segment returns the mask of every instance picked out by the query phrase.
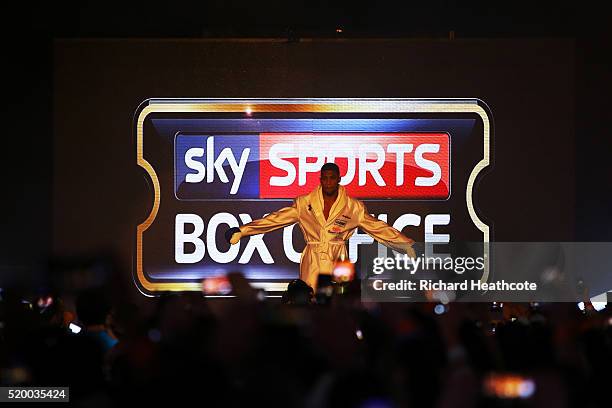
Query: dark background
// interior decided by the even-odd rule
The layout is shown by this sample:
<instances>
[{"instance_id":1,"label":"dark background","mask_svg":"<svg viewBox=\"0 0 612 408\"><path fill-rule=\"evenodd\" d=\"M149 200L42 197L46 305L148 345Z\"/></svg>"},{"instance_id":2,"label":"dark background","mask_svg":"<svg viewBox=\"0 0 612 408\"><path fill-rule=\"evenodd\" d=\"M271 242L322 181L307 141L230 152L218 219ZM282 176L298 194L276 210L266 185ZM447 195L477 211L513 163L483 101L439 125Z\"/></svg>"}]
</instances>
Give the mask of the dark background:
<instances>
[{"instance_id":1,"label":"dark background","mask_svg":"<svg viewBox=\"0 0 612 408\"><path fill-rule=\"evenodd\" d=\"M42 4L24 3L7 10L3 27L3 59L6 70L4 76L5 124L3 142L2 168L4 193L2 203L2 237L0 243L0 276L36 277L43 271L54 246L53 237L62 234L62 221L53 223L53 172L57 165L54 112L58 89L54 89L55 66L54 55L58 39L137 38L239 38L254 37L287 38L290 42L302 38L393 38L432 41L453 38L457 41L488 38L511 39L561 39L573 41L574 63L574 117L575 179L566 181L574 184L575 197L567 197L568 201L575 201L574 220L559 217L558 223L570 223L575 240L612 240L611 191L612 168L608 163L612 145L607 127L610 114L606 105L609 89L611 29L608 14L584 5L568 7L557 3L538 3L518 2L467 6L445 2L401 3L339 2L334 7L321 2L274 2L263 4L256 2L200 2L178 1L159 7L149 3L112 5L108 3ZM553 200L537 207L556 212L564 198L553 193ZM382 96L425 97L434 95L378 95L351 94L315 96ZM543 234L533 239L572 239L565 234L556 237ZM251 96L311 96L281 93ZM184 92L184 96L244 96L240 95L192 95ZM546 195L546 185L542 185L542 196Z\"/></svg>"},{"instance_id":2,"label":"dark background","mask_svg":"<svg viewBox=\"0 0 612 408\"><path fill-rule=\"evenodd\" d=\"M85 255L105 250L116 255L124 270L130 267L136 225L145 219L153 202L152 190L147 188L148 176L136 166L132 120L135 108L147 97L337 97L411 97L444 98L479 97L491 107L494 126L493 151L494 165L474 191L474 200L481 216L492 228L492 237L499 241L572 241L574 224L574 42L566 39L500 39L493 41L474 39L317 39L292 43L282 39L186 40L182 39L152 40L59 40L55 41L53 254L58 256ZM172 144L155 143L149 135L144 142L145 158L153 165L160 178L162 192L160 214L147 236L157 242L144 245L158 255L147 257L146 266L171 267L174 237L173 214L196 212L206 220L214 212L250 213L254 218L288 203L237 203L232 206L201 202L192 207L175 201L168 193L171 165L160 157L172 158ZM451 227L438 227L437 233L450 233L453 240L466 240L475 228L460 227L467 216L464 193L468 163L474 160L469 147L453 145L453 200L446 202L368 204L373 213L387 213L391 223L402 213L451 213ZM407 229L406 234L421 242L425 227ZM280 245L280 233L267 237L268 245ZM482 158L482 136L474 143ZM274 257L278 266L285 264L283 255Z\"/></svg>"}]
</instances>

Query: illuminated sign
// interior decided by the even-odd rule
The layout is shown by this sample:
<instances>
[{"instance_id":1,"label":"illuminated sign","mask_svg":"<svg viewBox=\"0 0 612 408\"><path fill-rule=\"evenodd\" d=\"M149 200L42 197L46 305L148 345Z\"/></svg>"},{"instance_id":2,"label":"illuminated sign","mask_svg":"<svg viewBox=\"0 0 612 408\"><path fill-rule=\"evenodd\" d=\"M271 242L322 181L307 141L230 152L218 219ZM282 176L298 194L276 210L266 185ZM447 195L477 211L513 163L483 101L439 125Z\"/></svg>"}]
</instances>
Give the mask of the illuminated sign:
<instances>
[{"instance_id":1,"label":"illuminated sign","mask_svg":"<svg viewBox=\"0 0 612 408\"><path fill-rule=\"evenodd\" d=\"M135 115L136 161L150 182L152 200L143 204L143 221L136 226L134 277L139 289L146 294L168 291L202 290L202 279L237 270L243 272L253 285L270 291L283 290L289 280L297 277L300 253L305 243L296 225L262 236L252 236L233 246L226 244L223 234L229 227L236 227L290 204L296 196L308 193L318 185L320 166L326 162L336 162L341 170L341 181L350 196L366 201L369 212L405 233L415 241L440 246L456 241L490 242L491 229L477 213L474 203L474 190L485 169L492 165L490 115L485 105L477 99L428 100L424 99L213 99L202 100L151 99L142 103ZM372 243L374 239L356 230L348 242L350 261L359 259L360 246Z\"/></svg>"}]
</instances>

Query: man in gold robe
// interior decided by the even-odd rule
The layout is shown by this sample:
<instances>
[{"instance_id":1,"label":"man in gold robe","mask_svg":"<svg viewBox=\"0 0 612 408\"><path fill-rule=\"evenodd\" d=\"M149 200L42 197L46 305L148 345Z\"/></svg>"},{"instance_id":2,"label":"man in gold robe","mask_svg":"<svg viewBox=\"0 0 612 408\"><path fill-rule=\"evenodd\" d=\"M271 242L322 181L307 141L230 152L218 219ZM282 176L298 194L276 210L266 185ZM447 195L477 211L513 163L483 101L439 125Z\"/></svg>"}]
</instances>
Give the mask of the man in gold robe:
<instances>
[{"instance_id":1,"label":"man in gold robe","mask_svg":"<svg viewBox=\"0 0 612 408\"><path fill-rule=\"evenodd\" d=\"M320 176L320 185L310 193L296 198L291 206L283 208L270 214L263 218L253 221L238 228L227 230L226 237L231 244L235 244L243 237L270 232L293 224L298 223L306 241L306 246L301 255L300 264L300 279L316 289L318 274L332 274L336 262L348 259L346 242L354 232L356 228L360 228L382 244L411 257L416 257L412 246L414 242L396 229L370 215L363 202L348 196L344 187L340 185L340 171L335 163L327 163L322 166Z\"/></svg>"}]
</instances>

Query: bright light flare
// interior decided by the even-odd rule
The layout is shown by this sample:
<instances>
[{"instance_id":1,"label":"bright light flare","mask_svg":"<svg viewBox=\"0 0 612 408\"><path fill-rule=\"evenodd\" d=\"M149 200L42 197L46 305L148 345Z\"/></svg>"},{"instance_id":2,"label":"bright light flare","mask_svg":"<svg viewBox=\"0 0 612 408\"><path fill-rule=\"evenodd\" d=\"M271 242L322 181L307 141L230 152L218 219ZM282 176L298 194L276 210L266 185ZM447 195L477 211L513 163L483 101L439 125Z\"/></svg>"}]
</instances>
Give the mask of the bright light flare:
<instances>
[{"instance_id":1,"label":"bright light flare","mask_svg":"<svg viewBox=\"0 0 612 408\"><path fill-rule=\"evenodd\" d=\"M202 290L205 295L227 295L231 292L232 288L231 284L226 276L222 275L223 276L218 276L204 279L202 282Z\"/></svg>"},{"instance_id":2,"label":"bright light flare","mask_svg":"<svg viewBox=\"0 0 612 408\"><path fill-rule=\"evenodd\" d=\"M341 261L337 262L333 270L333 275L335 282L342 283L348 282L353 280L355 275L355 271L354 266L351 262L347 261Z\"/></svg>"},{"instance_id":3,"label":"bright light flare","mask_svg":"<svg viewBox=\"0 0 612 408\"><path fill-rule=\"evenodd\" d=\"M483 385L485 393L489 396L504 399L525 399L530 397L534 394L536 387L533 379L518 375L506 374L491 374L485 378Z\"/></svg>"}]
</instances>

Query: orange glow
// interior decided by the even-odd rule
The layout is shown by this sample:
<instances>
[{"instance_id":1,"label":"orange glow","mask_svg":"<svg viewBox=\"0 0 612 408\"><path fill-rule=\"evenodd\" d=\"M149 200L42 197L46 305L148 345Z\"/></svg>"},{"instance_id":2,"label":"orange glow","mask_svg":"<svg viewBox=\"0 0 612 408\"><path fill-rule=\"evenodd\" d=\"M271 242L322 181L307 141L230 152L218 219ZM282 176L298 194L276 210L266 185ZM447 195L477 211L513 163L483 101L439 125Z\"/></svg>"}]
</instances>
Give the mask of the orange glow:
<instances>
[{"instance_id":1,"label":"orange glow","mask_svg":"<svg viewBox=\"0 0 612 408\"><path fill-rule=\"evenodd\" d=\"M231 292L232 288L231 284L226 276L222 275L223 276L218 276L204 279L202 282L202 290L205 295L226 295Z\"/></svg>"},{"instance_id":2,"label":"orange glow","mask_svg":"<svg viewBox=\"0 0 612 408\"><path fill-rule=\"evenodd\" d=\"M533 395L535 388L534 380L519 375L505 374L490 374L484 381L484 392L490 396L504 399L521 398L528 398Z\"/></svg>"},{"instance_id":3,"label":"orange glow","mask_svg":"<svg viewBox=\"0 0 612 408\"><path fill-rule=\"evenodd\" d=\"M354 266L351 262L347 261L341 261L337 262L333 270L333 275L335 282L342 283L352 281L354 278L355 273Z\"/></svg>"}]
</instances>

